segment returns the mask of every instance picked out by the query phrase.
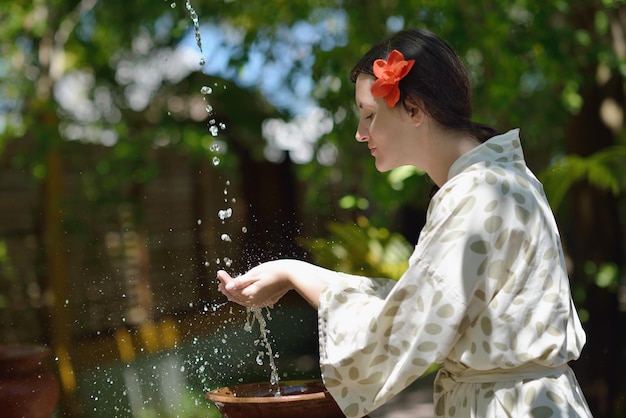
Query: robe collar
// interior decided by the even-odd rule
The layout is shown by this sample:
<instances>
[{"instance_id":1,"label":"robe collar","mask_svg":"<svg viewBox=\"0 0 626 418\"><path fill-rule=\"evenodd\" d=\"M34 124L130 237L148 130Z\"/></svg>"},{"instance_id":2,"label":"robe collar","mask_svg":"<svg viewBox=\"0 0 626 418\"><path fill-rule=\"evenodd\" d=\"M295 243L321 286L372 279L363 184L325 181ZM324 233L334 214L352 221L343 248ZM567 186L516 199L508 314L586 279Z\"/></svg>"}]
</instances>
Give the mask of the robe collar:
<instances>
[{"instance_id":1,"label":"robe collar","mask_svg":"<svg viewBox=\"0 0 626 418\"><path fill-rule=\"evenodd\" d=\"M451 165L448 175L448 180L457 175L476 163L484 163L488 162L492 163L501 164L520 162L524 164L524 157L519 135L519 129L517 128L493 137L461 156Z\"/></svg>"}]
</instances>

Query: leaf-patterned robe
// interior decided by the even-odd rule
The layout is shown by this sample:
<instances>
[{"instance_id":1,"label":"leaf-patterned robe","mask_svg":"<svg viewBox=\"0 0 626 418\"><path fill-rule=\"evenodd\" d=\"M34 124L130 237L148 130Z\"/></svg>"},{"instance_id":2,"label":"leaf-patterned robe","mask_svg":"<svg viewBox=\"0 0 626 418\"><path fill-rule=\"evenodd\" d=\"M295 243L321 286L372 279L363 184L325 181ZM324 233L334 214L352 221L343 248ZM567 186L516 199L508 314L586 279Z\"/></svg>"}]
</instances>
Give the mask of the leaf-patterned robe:
<instances>
[{"instance_id":1,"label":"leaf-patterned robe","mask_svg":"<svg viewBox=\"0 0 626 418\"><path fill-rule=\"evenodd\" d=\"M526 166L517 129L490 139L459 158L450 168L448 180L434 196L428 209L426 221L404 275L397 282L338 273L336 279L321 293L318 311L321 371L326 386L347 417L361 417L383 404L418 378L433 364L443 364L435 380L435 412L438 417L566 417L591 416L574 374L566 363L579 357L586 338L572 301L558 229L541 184Z\"/></svg>"}]
</instances>

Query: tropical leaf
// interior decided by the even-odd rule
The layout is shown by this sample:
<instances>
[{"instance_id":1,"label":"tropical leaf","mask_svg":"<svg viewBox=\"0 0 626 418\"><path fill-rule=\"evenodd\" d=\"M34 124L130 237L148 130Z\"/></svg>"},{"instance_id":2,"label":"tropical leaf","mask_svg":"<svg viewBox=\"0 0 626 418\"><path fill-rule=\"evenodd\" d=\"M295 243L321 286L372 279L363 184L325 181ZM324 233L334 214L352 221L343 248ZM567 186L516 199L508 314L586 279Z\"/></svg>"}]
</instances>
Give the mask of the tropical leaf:
<instances>
[{"instance_id":1,"label":"tropical leaf","mask_svg":"<svg viewBox=\"0 0 626 418\"><path fill-rule=\"evenodd\" d=\"M605 148L587 157L575 155L567 155L559 158L546 170L540 176L544 184L544 190L555 213L561 205L567 193L576 183L585 181L599 189L609 191L617 197L626 187L626 146L618 145L611 147Z\"/></svg>"}]
</instances>

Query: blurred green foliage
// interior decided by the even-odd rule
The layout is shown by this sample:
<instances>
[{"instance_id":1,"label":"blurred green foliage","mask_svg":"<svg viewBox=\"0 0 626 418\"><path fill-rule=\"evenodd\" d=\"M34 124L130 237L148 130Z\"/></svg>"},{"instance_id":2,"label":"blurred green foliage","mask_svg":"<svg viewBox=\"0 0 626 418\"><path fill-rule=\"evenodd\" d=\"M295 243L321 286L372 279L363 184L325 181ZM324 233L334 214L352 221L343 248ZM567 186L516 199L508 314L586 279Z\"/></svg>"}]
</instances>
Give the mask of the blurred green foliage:
<instances>
[{"instance_id":1,"label":"blurred green foliage","mask_svg":"<svg viewBox=\"0 0 626 418\"><path fill-rule=\"evenodd\" d=\"M82 195L71 197L92 202L93 208L134 206L133 186L148 184L158 172L153 150L167 146L206 161L218 156L226 176L240 181L241 163L228 149L239 146L256 159L263 159L266 144L256 136L265 118L289 118L303 110L297 101L274 110L260 92L261 81L281 73L280 87L294 92L302 88L302 77L311 79L310 97L329 114L333 127L314 144L314 157L329 148L336 150L336 161L328 166L315 159L294 167L299 184L301 218L307 220L301 242L323 262L356 272L397 277L410 248L396 232L401 210L424 211L431 185L423 173L402 168L383 176L376 171L365 148L354 140L356 120L349 69L372 44L402 27L428 27L447 39L466 62L473 82L475 119L495 126L502 131L519 126L528 163L544 179L546 192L561 225L567 225L566 247L576 251L572 264L575 296L590 317L617 316L616 293L624 273L626 146L625 114L626 40L626 0L488 0L475 3L452 0L304 0L211 0L191 2L203 27L225 35L216 49L209 50L211 38L202 39L207 66L200 68L195 61L191 18L183 0L148 1L38 0L28 3L0 0L0 153L10 141L28 141L29 149L12 157L10 163L40 182L48 181L51 167L47 157L63 144L97 144L111 149L109 156L81 173ZM213 104L215 120L226 124L217 139L203 129L206 104ZM233 79L250 71L250 57L263 61L258 80L235 87ZM592 229L613 233L610 239L579 238L576 231ZM608 332L591 330L591 356L604 357L602 349L592 345ZM305 23L316 29L304 44L296 35ZM609 294L610 304L588 296L598 289ZM218 74L210 71L219 59L226 59L226 70ZM582 199L578 193L580 187L590 187L596 195ZM199 92L202 85L212 86L216 92L208 98ZM181 73L172 73L173 64L187 69ZM226 58L218 54L219 48L231 51ZM212 147L217 141L223 148L219 153ZM604 208L611 216L595 215ZM588 212L587 225L579 221Z\"/></svg>"},{"instance_id":2,"label":"blurred green foliage","mask_svg":"<svg viewBox=\"0 0 626 418\"><path fill-rule=\"evenodd\" d=\"M493 0L483 3L460 3L452 0L363 2L355 0L277 1L215 1L192 2L202 25L212 25L233 38L228 64L233 76L244 71L252 54L263 54L263 60L286 72L285 87L295 89L300 76L313 76L312 96L334 119L334 129L315 144L318 150L329 144L339 149L337 164L329 167L313 161L298 167L297 174L305 185L306 211L324 216L344 216L337 204L328 205L327 195L337 203L345 194L368 200L367 216L380 225L393 213L402 206L425 207L430 185L419 179L398 193L386 177L378 174L361 147L352 139L356 124L352 87L347 77L348 70L367 48L397 28L415 26L431 28L447 39L466 61L474 83L475 118L504 130L521 126L525 149L533 168L540 172L554 164L555 174L572 173L554 192L557 207L570 184L588 175L593 183L616 190L615 180L623 177L610 166L589 162L598 169L570 170L569 165L581 166L567 156L566 126L571 116L580 112L589 83L589 71L605 78L626 75L626 59L619 46L620 15L625 4L621 1ZM158 59L161 50L171 50L194 29L184 1L145 2L101 1L96 0L37 2L24 6L2 0L0 79L3 114L0 123L0 149L7 140L23 137L37 137L35 149L15 163L28 165L36 178L45 178L46 168L43 157L59 136L64 140L72 132L85 132L75 139L95 143L113 135L114 154L85 175L92 196L99 186L112 193L128 178L140 183L150 181L154 174L149 148L157 146L180 146L210 158L211 138L170 110L173 96L187 102L201 96L187 83L167 75ZM82 116L68 111L58 100L64 81L79 76L85 105L93 106L92 115ZM318 39L300 51L294 31L304 21L316 27ZM143 108L132 103L133 93L143 88L152 100ZM234 124L259 123L249 114L232 117ZM212 39L203 39L209 69L217 52L206 50ZM245 143L254 154L262 157L263 143ZM127 74L132 67L144 71L147 81ZM289 67L284 60L285 44L294 56ZM610 158L619 163L624 161L623 153L612 154ZM624 145L623 128L614 145ZM302 109L285 109L294 114ZM210 76L209 82L221 81Z\"/></svg>"},{"instance_id":3,"label":"blurred green foliage","mask_svg":"<svg viewBox=\"0 0 626 418\"><path fill-rule=\"evenodd\" d=\"M398 280L406 270L408 266L408 260L414 248L400 233L392 233L386 228L377 228L371 225L365 217L359 216L355 223L342 223L332 222L328 224L329 238L302 239L301 243L313 256L316 262L323 266L341 271L350 272L371 277L385 278Z\"/></svg>"}]
</instances>

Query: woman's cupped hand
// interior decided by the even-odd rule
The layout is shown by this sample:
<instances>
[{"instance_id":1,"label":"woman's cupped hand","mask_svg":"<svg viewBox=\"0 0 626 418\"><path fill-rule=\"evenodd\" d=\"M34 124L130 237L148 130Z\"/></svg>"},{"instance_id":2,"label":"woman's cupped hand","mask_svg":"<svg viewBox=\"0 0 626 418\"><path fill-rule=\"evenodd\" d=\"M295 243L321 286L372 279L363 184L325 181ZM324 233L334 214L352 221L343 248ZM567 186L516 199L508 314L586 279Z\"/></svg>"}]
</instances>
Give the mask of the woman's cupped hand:
<instances>
[{"instance_id":1,"label":"woman's cupped hand","mask_svg":"<svg viewBox=\"0 0 626 418\"><path fill-rule=\"evenodd\" d=\"M244 274L233 278L230 274L223 270L217 271L217 277L219 281L218 288L230 301L234 302L246 307L259 307L272 306L276 303L292 288L287 270L280 259L261 264L251 269Z\"/></svg>"}]
</instances>

